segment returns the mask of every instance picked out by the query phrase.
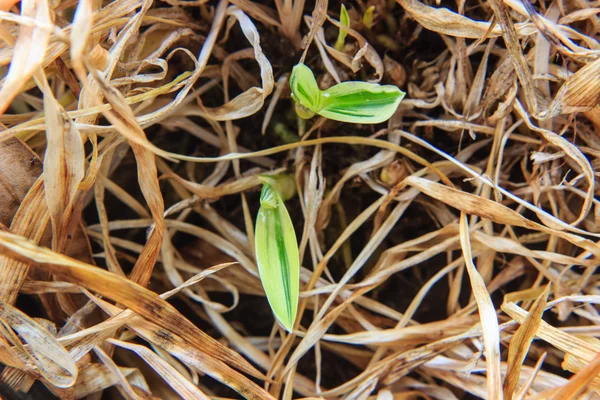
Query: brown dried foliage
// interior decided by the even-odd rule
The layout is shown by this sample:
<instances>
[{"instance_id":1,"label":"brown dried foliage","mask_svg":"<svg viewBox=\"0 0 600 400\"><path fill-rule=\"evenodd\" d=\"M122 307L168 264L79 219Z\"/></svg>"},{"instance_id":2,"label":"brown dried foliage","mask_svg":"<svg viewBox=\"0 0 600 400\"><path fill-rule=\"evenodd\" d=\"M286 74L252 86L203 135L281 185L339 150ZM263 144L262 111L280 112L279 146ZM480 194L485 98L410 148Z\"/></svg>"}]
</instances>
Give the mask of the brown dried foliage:
<instances>
[{"instance_id":1,"label":"brown dried foliage","mask_svg":"<svg viewBox=\"0 0 600 400\"><path fill-rule=\"evenodd\" d=\"M350 27L338 23L340 2L320 0L311 10L304 0L168 1L156 4L149 0L81 1L0 1L0 342L1 384L15 390L68 399L137 398L362 399L592 399L600 397L597 264L600 258L600 204L595 195L600 163L600 23L598 2L500 1L438 3L427 0L372 0L348 3ZM258 205L259 173L293 173L298 196L287 203L297 225L302 264L300 309L293 334L287 334L274 322L262 290L253 253L253 221ZM385 129L295 118L286 80L292 66L301 59L315 71L323 88L344 80L370 80L399 85L408 95ZM343 51L332 46L340 28L348 33ZM366 24L361 16L372 6L374 25Z\"/></svg>"}]
</instances>

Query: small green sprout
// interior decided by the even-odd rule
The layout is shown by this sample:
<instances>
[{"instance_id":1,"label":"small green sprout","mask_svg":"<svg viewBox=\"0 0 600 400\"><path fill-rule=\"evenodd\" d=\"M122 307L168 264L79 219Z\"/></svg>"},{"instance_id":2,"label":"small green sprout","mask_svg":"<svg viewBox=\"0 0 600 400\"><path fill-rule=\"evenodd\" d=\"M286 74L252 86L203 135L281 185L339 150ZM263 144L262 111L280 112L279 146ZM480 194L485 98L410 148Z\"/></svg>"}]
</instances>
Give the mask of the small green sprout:
<instances>
[{"instance_id":1,"label":"small green sprout","mask_svg":"<svg viewBox=\"0 0 600 400\"><path fill-rule=\"evenodd\" d=\"M366 28L370 30L373 27L374 23L374 16L375 6L371 6L364 12L362 20Z\"/></svg>"},{"instance_id":2,"label":"small green sprout","mask_svg":"<svg viewBox=\"0 0 600 400\"><path fill-rule=\"evenodd\" d=\"M334 48L339 51L343 51L345 43L345 39L347 35L346 31L340 28L338 35ZM350 27L350 21L348 13L346 7L342 3L340 14L340 24L345 27Z\"/></svg>"},{"instance_id":3,"label":"small green sprout","mask_svg":"<svg viewBox=\"0 0 600 400\"><path fill-rule=\"evenodd\" d=\"M303 119L311 118L316 114L336 121L365 124L381 123L389 119L394 113L405 94L396 86L353 81L343 82L323 91L319 89L317 82L311 69L300 62L293 69L290 79L290 85L293 98L296 104L296 112Z\"/></svg>"},{"instance_id":4,"label":"small green sprout","mask_svg":"<svg viewBox=\"0 0 600 400\"><path fill-rule=\"evenodd\" d=\"M278 122L273 125L273 131L283 142L287 144L296 142L300 141L300 137L293 131L288 128L283 122Z\"/></svg>"},{"instance_id":5,"label":"small green sprout","mask_svg":"<svg viewBox=\"0 0 600 400\"><path fill-rule=\"evenodd\" d=\"M288 332L292 331L296 317L299 294L299 249L292 221L284 203L282 196L288 196L296 188L290 189L289 181L272 177L262 176L263 186L260 199L260 207L257 218L255 230L255 251L261 281L271 308L275 316Z\"/></svg>"}]
</instances>

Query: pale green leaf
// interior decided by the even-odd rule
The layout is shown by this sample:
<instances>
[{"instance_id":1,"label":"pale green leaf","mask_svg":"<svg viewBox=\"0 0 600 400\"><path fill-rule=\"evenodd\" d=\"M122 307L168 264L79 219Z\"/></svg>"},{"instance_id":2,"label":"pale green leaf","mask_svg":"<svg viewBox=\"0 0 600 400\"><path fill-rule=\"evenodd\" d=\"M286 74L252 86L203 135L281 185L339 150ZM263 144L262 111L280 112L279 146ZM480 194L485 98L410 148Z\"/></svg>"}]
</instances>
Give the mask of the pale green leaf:
<instances>
[{"instance_id":1,"label":"pale green leaf","mask_svg":"<svg viewBox=\"0 0 600 400\"><path fill-rule=\"evenodd\" d=\"M269 184L265 183L261 192L260 207L257 218L255 232L255 248L260 277L267 299L274 314L287 331L291 332L295 321L298 303L299 291L299 254L297 241L292 221L281 197Z\"/></svg>"},{"instance_id":2,"label":"pale green leaf","mask_svg":"<svg viewBox=\"0 0 600 400\"><path fill-rule=\"evenodd\" d=\"M289 174L279 173L281 174L271 175L264 174L259 175L259 179L263 184L267 184L276 191L285 202L295 196L297 191L295 178L293 174Z\"/></svg>"},{"instance_id":3,"label":"pale green leaf","mask_svg":"<svg viewBox=\"0 0 600 400\"><path fill-rule=\"evenodd\" d=\"M340 28L338 35L334 48L339 51L343 51L345 43L345 39L347 35L346 31ZM349 27L350 25L350 21L348 13L346 8L344 4L342 4L340 14L340 23L342 26Z\"/></svg>"},{"instance_id":4,"label":"pale green leaf","mask_svg":"<svg viewBox=\"0 0 600 400\"><path fill-rule=\"evenodd\" d=\"M397 87L392 85L381 85L372 83L360 82L342 82L322 92L321 99L321 108L318 112L318 114L327 118L339 121L347 122L368 124L384 122L393 115L405 94Z\"/></svg>"},{"instance_id":5,"label":"pale green leaf","mask_svg":"<svg viewBox=\"0 0 600 400\"><path fill-rule=\"evenodd\" d=\"M375 6L370 6L365 12L362 19L363 23L367 29L371 29L373 27L374 23L374 16Z\"/></svg>"},{"instance_id":6,"label":"pale green leaf","mask_svg":"<svg viewBox=\"0 0 600 400\"><path fill-rule=\"evenodd\" d=\"M300 63L293 68L290 80L290 85L292 96L297 103L316 114L321 100L321 92L311 69L304 64Z\"/></svg>"},{"instance_id":7,"label":"pale green leaf","mask_svg":"<svg viewBox=\"0 0 600 400\"><path fill-rule=\"evenodd\" d=\"M384 122L393 115L405 94L397 86L362 82L343 82L323 91L319 89L312 71L305 64L298 64L293 69L290 81L292 96L296 103L296 110L301 118L310 118L314 113L333 120L352 123L371 124Z\"/></svg>"}]
</instances>

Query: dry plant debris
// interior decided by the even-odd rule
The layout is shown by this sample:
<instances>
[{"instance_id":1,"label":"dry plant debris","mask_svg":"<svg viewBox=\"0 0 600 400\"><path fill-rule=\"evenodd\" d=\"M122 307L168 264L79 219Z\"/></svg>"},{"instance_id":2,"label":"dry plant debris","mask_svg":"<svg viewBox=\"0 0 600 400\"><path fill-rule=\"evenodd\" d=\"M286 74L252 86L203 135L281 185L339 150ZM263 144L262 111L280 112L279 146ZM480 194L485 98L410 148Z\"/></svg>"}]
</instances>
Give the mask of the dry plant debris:
<instances>
[{"instance_id":1,"label":"dry plant debris","mask_svg":"<svg viewBox=\"0 0 600 400\"><path fill-rule=\"evenodd\" d=\"M367 0L344 3L348 14L339 22L342 2L291 0L261 2L250 0L0 1L0 364L1 398L252 399L600 399L599 259L600 217L596 168L600 167L600 2L588 0L489 1ZM275 323L258 277L254 251L254 221L259 206L260 174L292 173L298 194L286 203L298 234L300 254L300 305L291 334ZM295 116L288 75L302 57L323 90L348 79L396 85L408 94L386 125L357 125L316 118L306 121Z\"/></svg>"}]
</instances>

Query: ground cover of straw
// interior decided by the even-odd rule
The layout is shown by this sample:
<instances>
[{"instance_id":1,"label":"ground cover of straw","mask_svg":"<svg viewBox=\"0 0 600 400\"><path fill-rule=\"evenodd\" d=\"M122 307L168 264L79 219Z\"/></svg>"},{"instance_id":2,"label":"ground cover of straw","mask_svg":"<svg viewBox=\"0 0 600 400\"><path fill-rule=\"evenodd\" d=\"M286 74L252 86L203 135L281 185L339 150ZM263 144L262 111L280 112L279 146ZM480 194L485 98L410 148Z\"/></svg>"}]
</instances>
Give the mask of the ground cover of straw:
<instances>
[{"instance_id":1,"label":"ground cover of straw","mask_svg":"<svg viewBox=\"0 0 600 400\"><path fill-rule=\"evenodd\" d=\"M498 1L365 0L346 3L351 22L348 28L339 24L340 1L152 0L3 0L0 4L0 344L0 398L177 399L241 398L256 399L594 399L600 395L600 347L598 274L600 215L596 184L600 155L600 36L600 3L586 0ZM260 173L287 174L296 184L297 194L286 204L296 227L301 257L301 293L299 313L292 335L275 323L257 274L253 232L261 184ZM303 57L323 89L348 79L397 85L408 94L388 123L371 126L296 117L288 83L290 70ZM333 48L340 29L347 31L344 48Z\"/></svg>"}]
</instances>

